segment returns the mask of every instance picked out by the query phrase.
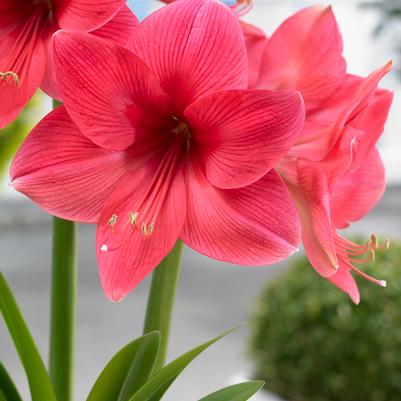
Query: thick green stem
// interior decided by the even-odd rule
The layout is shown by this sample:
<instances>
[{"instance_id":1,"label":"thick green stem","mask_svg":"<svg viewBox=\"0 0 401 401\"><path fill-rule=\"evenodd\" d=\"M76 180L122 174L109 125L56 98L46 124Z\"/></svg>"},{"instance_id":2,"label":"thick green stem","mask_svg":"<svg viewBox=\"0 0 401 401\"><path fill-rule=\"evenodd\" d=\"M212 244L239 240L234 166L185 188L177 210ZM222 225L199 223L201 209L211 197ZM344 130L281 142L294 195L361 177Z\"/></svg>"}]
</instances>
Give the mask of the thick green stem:
<instances>
[{"instance_id":1,"label":"thick green stem","mask_svg":"<svg viewBox=\"0 0 401 401\"><path fill-rule=\"evenodd\" d=\"M164 365L167 353L169 335L176 290L179 278L183 244L179 239L170 253L160 264L154 271L149 295L144 327L144 334L156 330L161 332L161 345L159 354L155 369L157 370Z\"/></svg>"},{"instance_id":2,"label":"thick green stem","mask_svg":"<svg viewBox=\"0 0 401 401\"><path fill-rule=\"evenodd\" d=\"M58 400L59 401L71 401L73 396L73 378L76 308L77 280L76 247L76 223L53 217L53 245L52 268L51 297L50 347L49 350L49 372ZM54 101L54 107L58 103Z\"/></svg>"}]
</instances>

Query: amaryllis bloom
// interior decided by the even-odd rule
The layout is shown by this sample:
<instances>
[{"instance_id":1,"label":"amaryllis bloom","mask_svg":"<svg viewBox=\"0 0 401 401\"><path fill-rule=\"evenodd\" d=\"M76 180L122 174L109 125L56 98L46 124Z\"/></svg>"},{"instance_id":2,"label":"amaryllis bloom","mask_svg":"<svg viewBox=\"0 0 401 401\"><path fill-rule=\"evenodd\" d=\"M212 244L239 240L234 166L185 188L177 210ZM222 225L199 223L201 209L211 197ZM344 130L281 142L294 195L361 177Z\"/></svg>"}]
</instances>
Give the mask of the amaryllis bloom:
<instances>
[{"instance_id":1,"label":"amaryllis bloom","mask_svg":"<svg viewBox=\"0 0 401 401\"><path fill-rule=\"evenodd\" d=\"M124 45L132 35L134 27L138 22L136 18L124 4L126 0L106 0L100 2L96 0L0 0L0 128L12 122L40 86L53 97L58 97L56 85L54 81L51 54L49 50L49 42L53 33L60 28L76 31L87 32L98 30L97 35L115 40Z\"/></svg>"},{"instance_id":2,"label":"amaryllis bloom","mask_svg":"<svg viewBox=\"0 0 401 401\"><path fill-rule=\"evenodd\" d=\"M302 98L297 93L247 89L247 60L244 42L238 19L229 8L214 0L188 0L171 4L152 14L137 28L130 50L87 34L58 32L54 37L56 67L64 105L48 115L30 134L17 155L11 169L12 184L49 212L63 218L84 222L97 223L97 253L101 280L107 295L114 300L119 300L141 281L169 252L178 238L199 252L219 260L248 265L261 265L279 261L295 251L299 240L299 220L286 186L272 168L294 144L303 125L304 113Z\"/></svg>"},{"instance_id":3,"label":"amaryllis bloom","mask_svg":"<svg viewBox=\"0 0 401 401\"><path fill-rule=\"evenodd\" d=\"M250 73L259 78L251 80L252 87L268 89L297 90L303 94L306 110L306 119L304 128L296 143L276 168L289 188L301 217L303 243L310 262L318 272L350 295L355 303L359 303L359 292L351 271L379 285L386 285L383 281L377 280L368 276L356 266L372 259L376 250L388 244L380 245L375 235L365 244L359 245L345 239L337 233L338 229L346 228L350 222L361 219L373 208L383 194L385 185L384 168L375 145L383 129L392 100L392 93L377 88L379 80L392 68L390 63L365 78L347 74L345 61L342 55L342 39L334 16L330 7L312 7L303 10L286 20L269 39L265 38L263 56L254 58ZM252 40L247 40L248 53L252 59L256 44L262 40L259 33L256 39L254 34ZM253 36L249 27L244 34Z\"/></svg>"}]
</instances>

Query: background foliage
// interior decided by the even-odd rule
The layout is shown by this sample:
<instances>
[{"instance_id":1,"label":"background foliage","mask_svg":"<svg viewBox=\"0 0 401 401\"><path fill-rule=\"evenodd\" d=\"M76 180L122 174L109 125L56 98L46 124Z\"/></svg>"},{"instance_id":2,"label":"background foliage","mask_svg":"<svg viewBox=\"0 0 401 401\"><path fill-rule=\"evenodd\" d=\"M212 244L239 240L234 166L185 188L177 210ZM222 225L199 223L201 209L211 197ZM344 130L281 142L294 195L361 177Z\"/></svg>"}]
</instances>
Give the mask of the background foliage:
<instances>
[{"instance_id":1,"label":"background foliage","mask_svg":"<svg viewBox=\"0 0 401 401\"><path fill-rule=\"evenodd\" d=\"M382 253L378 252L376 262L368 266L363 266L365 271L388 282L388 288L381 288L362 280L358 281L361 291L361 304L355 307L348 297L327 281L318 277L304 257L299 259L282 275L265 289L257 304L253 319L251 351L254 360L255 376L267 382L266 387L289 401L400 401L401 394L401 244L392 244L389 251Z\"/></svg>"},{"instance_id":2,"label":"background foliage","mask_svg":"<svg viewBox=\"0 0 401 401\"><path fill-rule=\"evenodd\" d=\"M0 130L0 181L6 175L8 166L16 151L32 127L32 121L37 113L42 104L41 99L42 101L43 94L37 93L15 121L4 129Z\"/></svg>"}]
</instances>

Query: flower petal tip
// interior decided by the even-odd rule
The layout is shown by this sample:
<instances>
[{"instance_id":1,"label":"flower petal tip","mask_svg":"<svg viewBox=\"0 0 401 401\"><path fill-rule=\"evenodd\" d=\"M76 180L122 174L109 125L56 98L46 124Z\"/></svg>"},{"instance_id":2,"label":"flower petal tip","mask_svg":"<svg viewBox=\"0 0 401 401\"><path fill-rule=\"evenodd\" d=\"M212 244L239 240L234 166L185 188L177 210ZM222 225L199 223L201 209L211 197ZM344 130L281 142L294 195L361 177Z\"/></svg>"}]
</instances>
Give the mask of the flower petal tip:
<instances>
[{"instance_id":1,"label":"flower petal tip","mask_svg":"<svg viewBox=\"0 0 401 401\"><path fill-rule=\"evenodd\" d=\"M119 303L124 300L127 295L127 293L120 291L122 290L116 289L111 289L111 291L109 291L105 290L105 293L108 299L114 303Z\"/></svg>"},{"instance_id":2,"label":"flower petal tip","mask_svg":"<svg viewBox=\"0 0 401 401\"><path fill-rule=\"evenodd\" d=\"M394 61L392 60L388 61L384 66L385 67L383 67L386 72L386 73L390 71L394 66Z\"/></svg>"},{"instance_id":3,"label":"flower petal tip","mask_svg":"<svg viewBox=\"0 0 401 401\"><path fill-rule=\"evenodd\" d=\"M379 280L378 284L383 287L387 287L387 282L384 280Z\"/></svg>"}]
</instances>

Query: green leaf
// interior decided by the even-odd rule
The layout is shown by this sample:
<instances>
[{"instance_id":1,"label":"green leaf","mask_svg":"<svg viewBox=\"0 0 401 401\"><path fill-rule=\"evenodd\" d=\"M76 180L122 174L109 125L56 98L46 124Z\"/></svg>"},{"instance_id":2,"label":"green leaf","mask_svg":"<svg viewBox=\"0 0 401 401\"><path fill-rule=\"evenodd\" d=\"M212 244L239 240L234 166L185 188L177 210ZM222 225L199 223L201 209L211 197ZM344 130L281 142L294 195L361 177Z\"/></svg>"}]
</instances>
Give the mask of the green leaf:
<instances>
[{"instance_id":1,"label":"green leaf","mask_svg":"<svg viewBox=\"0 0 401 401\"><path fill-rule=\"evenodd\" d=\"M0 390L0 401L8 401L3 392Z\"/></svg>"},{"instance_id":2,"label":"green leaf","mask_svg":"<svg viewBox=\"0 0 401 401\"><path fill-rule=\"evenodd\" d=\"M86 401L126 401L148 380L152 373L158 355L160 344L160 332L153 331L133 341L116 353L103 370L94 385Z\"/></svg>"},{"instance_id":3,"label":"green leaf","mask_svg":"<svg viewBox=\"0 0 401 401\"><path fill-rule=\"evenodd\" d=\"M2 273L0 271L0 309L16 348L26 373L28 379L32 401L57 401L50 379L38 350L11 291Z\"/></svg>"},{"instance_id":4,"label":"green leaf","mask_svg":"<svg viewBox=\"0 0 401 401\"><path fill-rule=\"evenodd\" d=\"M3 396L6 401L22 401L22 399L19 394L12 380L4 366L0 361L0 392ZM1 396L0 399L1 401Z\"/></svg>"},{"instance_id":5,"label":"green leaf","mask_svg":"<svg viewBox=\"0 0 401 401\"><path fill-rule=\"evenodd\" d=\"M201 353L210 346L219 340L232 332L238 328L238 326L209 341L199 346L184 354L170 363L160 370L145 383L143 387L139 389L129 401L159 401L170 386L184 369Z\"/></svg>"},{"instance_id":6,"label":"green leaf","mask_svg":"<svg viewBox=\"0 0 401 401\"><path fill-rule=\"evenodd\" d=\"M263 381L251 381L233 385L217 391L203 398L198 401L245 401L250 398L263 387L264 383Z\"/></svg>"}]
</instances>

